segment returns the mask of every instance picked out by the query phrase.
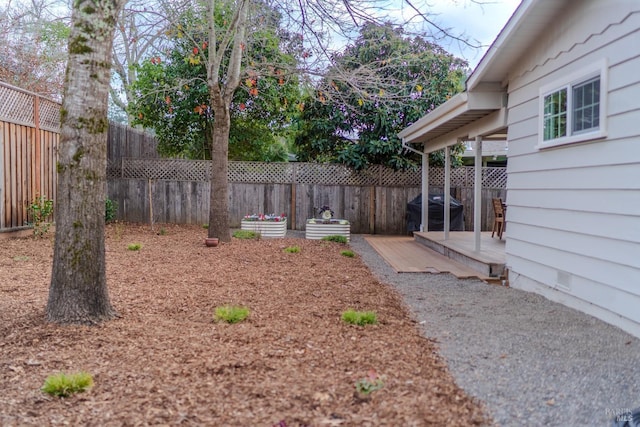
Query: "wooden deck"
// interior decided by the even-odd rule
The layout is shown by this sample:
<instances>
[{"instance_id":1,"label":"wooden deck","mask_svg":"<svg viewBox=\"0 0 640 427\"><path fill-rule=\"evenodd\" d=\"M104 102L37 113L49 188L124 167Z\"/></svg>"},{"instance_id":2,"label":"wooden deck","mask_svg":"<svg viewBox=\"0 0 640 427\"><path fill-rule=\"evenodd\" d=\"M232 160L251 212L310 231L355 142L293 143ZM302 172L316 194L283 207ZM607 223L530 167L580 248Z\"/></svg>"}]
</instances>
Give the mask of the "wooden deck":
<instances>
[{"instance_id":1,"label":"wooden deck","mask_svg":"<svg viewBox=\"0 0 640 427\"><path fill-rule=\"evenodd\" d=\"M482 233L480 252L474 252L474 236L472 232L450 232L448 240L444 241L444 233L438 232L421 233L415 232L414 237L402 236L366 236L366 240L385 260L397 273L450 273L459 278L476 277L484 281L499 282L505 275L505 241L495 238L491 238L491 233Z\"/></svg>"},{"instance_id":2,"label":"wooden deck","mask_svg":"<svg viewBox=\"0 0 640 427\"><path fill-rule=\"evenodd\" d=\"M449 273L454 275L459 278L469 278L473 277L490 282L491 278L461 263L451 259L415 241L413 237L405 236L368 236L364 238L397 273Z\"/></svg>"},{"instance_id":3,"label":"wooden deck","mask_svg":"<svg viewBox=\"0 0 640 427\"><path fill-rule=\"evenodd\" d=\"M502 277L505 273L505 265L506 261L505 250L506 239L491 238L491 232L485 232L481 233L481 250L477 252L474 249L474 232L449 232L449 240L444 240L444 232L414 232L414 237L417 242L425 246L438 252L443 255L462 263L487 276L494 278Z\"/></svg>"}]
</instances>

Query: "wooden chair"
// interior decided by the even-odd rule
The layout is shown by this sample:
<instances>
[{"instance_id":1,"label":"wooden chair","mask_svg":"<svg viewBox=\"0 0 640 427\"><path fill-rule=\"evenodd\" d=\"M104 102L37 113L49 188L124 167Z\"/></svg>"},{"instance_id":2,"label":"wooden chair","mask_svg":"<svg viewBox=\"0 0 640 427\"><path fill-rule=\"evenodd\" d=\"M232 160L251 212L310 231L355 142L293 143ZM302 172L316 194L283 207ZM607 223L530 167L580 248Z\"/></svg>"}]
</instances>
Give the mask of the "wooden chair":
<instances>
[{"instance_id":1,"label":"wooden chair","mask_svg":"<svg viewBox=\"0 0 640 427\"><path fill-rule=\"evenodd\" d=\"M505 211L503 203L501 198L492 198L494 213L494 222L493 224L492 239L496 233L501 240L502 236L505 226Z\"/></svg>"}]
</instances>

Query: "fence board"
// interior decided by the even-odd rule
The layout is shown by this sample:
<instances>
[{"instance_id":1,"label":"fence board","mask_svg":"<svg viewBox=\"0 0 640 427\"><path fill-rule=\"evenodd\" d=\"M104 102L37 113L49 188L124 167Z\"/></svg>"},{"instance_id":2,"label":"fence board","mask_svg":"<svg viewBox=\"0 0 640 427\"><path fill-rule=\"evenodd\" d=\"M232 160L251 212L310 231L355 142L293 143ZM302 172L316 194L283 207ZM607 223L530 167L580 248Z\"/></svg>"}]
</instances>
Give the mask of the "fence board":
<instances>
[{"instance_id":1,"label":"fence board","mask_svg":"<svg viewBox=\"0 0 640 427\"><path fill-rule=\"evenodd\" d=\"M59 141L59 103L41 97L37 95L0 82L0 155L0 231L18 229L26 225L29 220L28 207L37 195L43 195L50 199L56 200L56 158Z\"/></svg>"}]
</instances>

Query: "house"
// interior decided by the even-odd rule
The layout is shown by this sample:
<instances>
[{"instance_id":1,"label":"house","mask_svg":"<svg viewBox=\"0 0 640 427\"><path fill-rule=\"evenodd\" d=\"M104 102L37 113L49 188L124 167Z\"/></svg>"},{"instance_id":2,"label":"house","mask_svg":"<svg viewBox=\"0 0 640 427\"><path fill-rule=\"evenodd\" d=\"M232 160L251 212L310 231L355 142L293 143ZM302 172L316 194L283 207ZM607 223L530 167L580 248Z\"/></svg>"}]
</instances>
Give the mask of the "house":
<instances>
[{"instance_id":1,"label":"house","mask_svg":"<svg viewBox=\"0 0 640 427\"><path fill-rule=\"evenodd\" d=\"M406 145L422 143L426 153L464 141L473 141L478 159L482 157L482 142L504 134L508 140L506 262L512 287L536 293L599 318L640 338L640 2L636 0L524 0L515 12L466 82L466 89L400 133Z\"/></svg>"}]
</instances>

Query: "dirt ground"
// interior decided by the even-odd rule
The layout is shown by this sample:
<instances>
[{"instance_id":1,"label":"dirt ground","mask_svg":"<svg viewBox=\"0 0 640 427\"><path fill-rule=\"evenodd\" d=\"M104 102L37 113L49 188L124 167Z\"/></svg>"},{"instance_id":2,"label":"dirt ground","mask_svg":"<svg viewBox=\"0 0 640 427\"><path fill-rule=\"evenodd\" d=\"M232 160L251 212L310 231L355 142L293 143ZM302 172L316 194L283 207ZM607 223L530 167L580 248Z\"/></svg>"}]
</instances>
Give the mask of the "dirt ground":
<instances>
[{"instance_id":1,"label":"dirt ground","mask_svg":"<svg viewBox=\"0 0 640 427\"><path fill-rule=\"evenodd\" d=\"M209 249L202 243L207 231L197 226L156 225L154 232L147 225L112 224L107 227L107 277L111 301L121 317L96 327L54 325L43 322L52 260L53 237L0 240L0 426L46 425L103 426L180 425L205 426L463 426L489 424L482 407L455 385L433 342L423 337L397 292L376 280L358 257L350 258L340 255L345 245L300 239L238 240ZM95 385L89 391L66 398L54 398L39 391L46 377L55 373L85 371L93 374ZM244 305L251 309L249 319L236 325L213 322L214 308L224 304ZM376 311L380 323L363 327L344 324L340 314L348 308ZM355 382L373 372L383 381L383 388L364 397L356 392ZM286 253L283 248L296 245L302 250L298 253ZM133 242L143 246L137 253L126 249Z\"/></svg>"}]
</instances>

